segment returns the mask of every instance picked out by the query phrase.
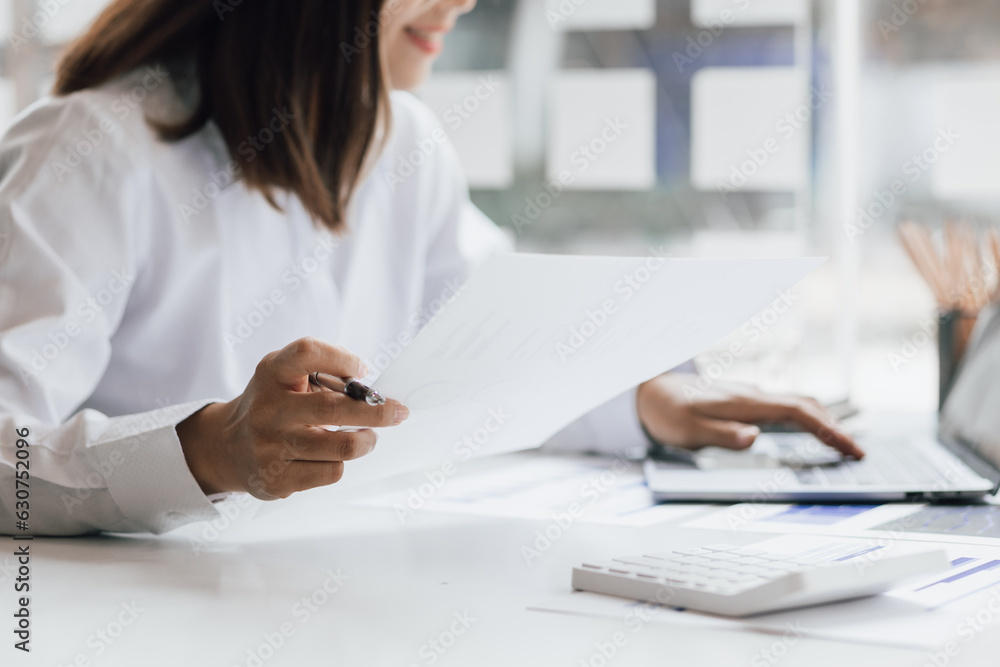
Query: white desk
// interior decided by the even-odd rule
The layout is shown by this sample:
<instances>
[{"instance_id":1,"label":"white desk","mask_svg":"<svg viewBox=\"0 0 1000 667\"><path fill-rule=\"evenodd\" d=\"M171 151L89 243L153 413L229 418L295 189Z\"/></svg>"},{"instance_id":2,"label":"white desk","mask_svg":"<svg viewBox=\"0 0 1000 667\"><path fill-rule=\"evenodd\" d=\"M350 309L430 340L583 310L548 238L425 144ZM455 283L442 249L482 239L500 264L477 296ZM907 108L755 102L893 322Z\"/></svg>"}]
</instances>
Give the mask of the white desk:
<instances>
[{"instance_id":1,"label":"white desk","mask_svg":"<svg viewBox=\"0 0 1000 667\"><path fill-rule=\"evenodd\" d=\"M545 522L419 513L402 525L392 512L349 507L343 494L326 488L293 497L253 517L248 509L205 550L195 554L188 536L203 534L197 525L160 537L106 537L33 540L33 653L28 657L12 649L9 629L0 652L0 665L69 665L81 654L96 666L202 665L218 667L249 666L510 665L714 665L904 666L928 664L926 652L800 638L781 659L769 661L763 654L779 639L776 635L734 630L707 630L651 624L634 634L610 661L592 660L597 642L606 642L624 627L620 621L529 611L525 608L568 588L571 565L611 543L621 554L670 545L687 546L715 542L754 541L764 536L726 535L663 524L644 528L577 524L529 567L519 551ZM947 665L996 664L999 639L986 633ZM435 661L420 648L441 635L445 644L456 614L468 613L476 621ZM247 652L265 643L264 635L280 632L283 623L294 631L268 659L255 663ZM116 620L132 601L142 610L99 655L98 629L117 634ZM8 575L0 585L4 627L11 627L12 583ZM334 594L320 592L330 569L350 576ZM319 605L309 614L295 603L314 594ZM413 479L396 480L378 488L403 487Z\"/></svg>"}]
</instances>

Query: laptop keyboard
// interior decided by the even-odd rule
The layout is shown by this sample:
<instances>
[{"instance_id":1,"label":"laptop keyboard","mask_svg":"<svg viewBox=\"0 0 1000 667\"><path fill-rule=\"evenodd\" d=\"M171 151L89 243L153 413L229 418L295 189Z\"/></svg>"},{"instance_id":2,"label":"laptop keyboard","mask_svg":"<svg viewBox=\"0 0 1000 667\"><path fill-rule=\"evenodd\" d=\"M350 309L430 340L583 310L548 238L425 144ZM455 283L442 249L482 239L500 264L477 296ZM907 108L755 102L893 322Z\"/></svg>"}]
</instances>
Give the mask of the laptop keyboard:
<instances>
[{"instance_id":1,"label":"laptop keyboard","mask_svg":"<svg viewBox=\"0 0 1000 667\"><path fill-rule=\"evenodd\" d=\"M949 477L936 467L917 449L910 447L906 441L881 443L866 455L863 461L845 461L837 465L813 467L796 470L795 473L800 483L807 485L837 486L844 485L895 485L918 486L937 485L952 486Z\"/></svg>"}]
</instances>

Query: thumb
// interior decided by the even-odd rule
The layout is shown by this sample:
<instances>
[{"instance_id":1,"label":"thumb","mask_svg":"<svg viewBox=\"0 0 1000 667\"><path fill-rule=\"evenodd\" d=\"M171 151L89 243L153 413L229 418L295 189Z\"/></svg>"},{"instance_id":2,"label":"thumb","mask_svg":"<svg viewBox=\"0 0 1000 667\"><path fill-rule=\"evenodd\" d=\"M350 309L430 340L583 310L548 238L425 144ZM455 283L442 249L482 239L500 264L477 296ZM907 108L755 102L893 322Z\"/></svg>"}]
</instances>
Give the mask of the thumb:
<instances>
[{"instance_id":1,"label":"thumb","mask_svg":"<svg viewBox=\"0 0 1000 667\"><path fill-rule=\"evenodd\" d=\"M749 448L760 433L760 427L735 421L718 420L707 418L698 418L691 423L687 438L689 446L716 446L736 450Z\"/></svg>"}]
</instances>

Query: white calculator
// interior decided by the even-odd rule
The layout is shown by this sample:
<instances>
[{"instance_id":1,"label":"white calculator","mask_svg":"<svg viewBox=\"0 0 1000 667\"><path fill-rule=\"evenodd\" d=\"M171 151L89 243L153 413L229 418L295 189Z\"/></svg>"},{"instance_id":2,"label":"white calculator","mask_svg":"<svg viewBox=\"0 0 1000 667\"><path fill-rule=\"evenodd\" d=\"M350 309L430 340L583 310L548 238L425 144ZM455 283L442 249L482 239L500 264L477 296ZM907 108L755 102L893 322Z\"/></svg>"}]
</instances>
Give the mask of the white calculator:
<instances>
[{"instance_id":1,"label":"white calculator","mask_svg":"<svg viewBox=\"0 0 1000 667\"><path fill-rule=\"evenodd\" d=\"M949 560L944 550L935 548L913 553L895 554L887 550L870 559L860 558L843 561L832 561L722 544L689 549L683 548L668 551L616 558L609 561L587 561L573 569L572 585L575 589L629 598L729 616L743 616L872 595L891 589L908 580L948 569Z\"/></svg>"}]
</instances>

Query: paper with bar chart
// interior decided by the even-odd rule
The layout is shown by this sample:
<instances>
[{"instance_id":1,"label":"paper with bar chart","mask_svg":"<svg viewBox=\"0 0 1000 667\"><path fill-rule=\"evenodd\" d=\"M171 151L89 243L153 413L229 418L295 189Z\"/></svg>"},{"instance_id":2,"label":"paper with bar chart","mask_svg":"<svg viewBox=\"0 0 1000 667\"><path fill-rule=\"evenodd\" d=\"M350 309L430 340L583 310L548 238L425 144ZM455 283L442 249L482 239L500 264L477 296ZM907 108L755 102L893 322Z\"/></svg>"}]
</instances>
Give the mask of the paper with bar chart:
<instances>
[{"instance_id":1,"label":"paper with bar chart","mask_svg":"<svg viewBox=\"0 0 1000 667\"><path fill-rule=\"evenodd\" d=\"M896 504L874 505L798 505L746 503L723 508L685 523L689 527L747 532L791 534L820 534L870 538L889 537L929 541L1000 546L1000 504L956 505Z\"/></svg>"}]
</instances>

